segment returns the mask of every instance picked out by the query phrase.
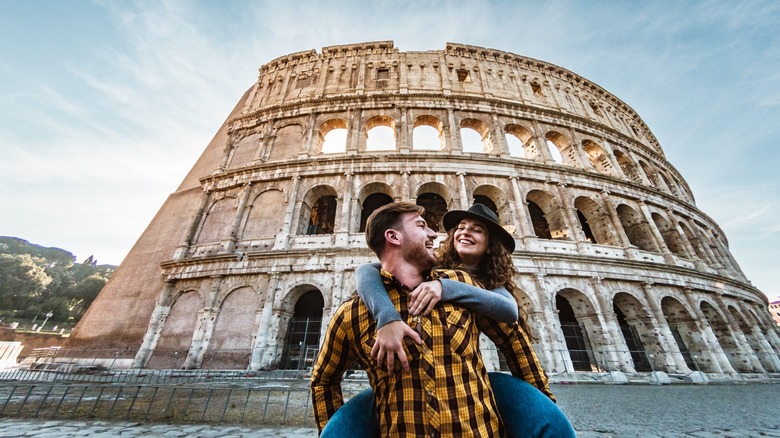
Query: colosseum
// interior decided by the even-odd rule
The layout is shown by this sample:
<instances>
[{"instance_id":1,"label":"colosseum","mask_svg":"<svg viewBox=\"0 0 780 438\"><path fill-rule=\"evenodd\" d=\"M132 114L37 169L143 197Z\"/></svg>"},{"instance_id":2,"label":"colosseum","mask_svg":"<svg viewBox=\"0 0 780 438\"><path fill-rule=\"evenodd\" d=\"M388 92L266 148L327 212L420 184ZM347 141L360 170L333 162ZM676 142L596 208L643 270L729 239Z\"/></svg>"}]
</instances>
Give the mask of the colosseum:
<instances>
[{"instance_id":1,"label":"colosseum","mask_svg":"<svg viewBox=\"0 0 780 438\"><path fill-rule=\"evenodd\" d=\"M402 53L390 40L328 47L286 55L261 66L257 82L247 91L178 189L172 193L73 333L66 348L72 356L104 358L124 367L162 369L306 369L317 353L321 335L334 310L354 292L353 271L360 264L376 260L365 244L364 227L368 213L390 201L411 201L425 207L429 225L444 236L440 219L446 211L481 203L494 210L516 239L517 299L531 326L538 354L549 374L597 372L628 376L662 373L702 380L731 376L769 376L780 373L780 335L767 310L767 299L742 273L718 224L698 208L684 177L668 162L658 141L634 109L600 86L564 68L546 62L492 49L450 43L442 50ZM488 368L502 368L502 360L488 341L482 344Z\"/></svg>"}]
</instances>

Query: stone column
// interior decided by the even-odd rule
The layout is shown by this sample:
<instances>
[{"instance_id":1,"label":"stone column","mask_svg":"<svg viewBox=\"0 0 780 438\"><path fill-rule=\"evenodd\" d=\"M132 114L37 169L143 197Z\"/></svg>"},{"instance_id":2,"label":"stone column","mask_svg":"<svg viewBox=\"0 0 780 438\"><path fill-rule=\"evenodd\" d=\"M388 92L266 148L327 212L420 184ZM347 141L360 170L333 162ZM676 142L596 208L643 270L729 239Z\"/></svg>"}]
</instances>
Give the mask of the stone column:
<instances>
[{"instance_id":1,"label":"stone column","mask_svg":"<svg viewBox=\"0 0 780 438\"><path fill-rule=\"evenodd\" d=\"M615 207L610 198L610 192L607 190L603 190L600 195L605 210L610 220L615 231L617 240L626 251L628 259L637 259L636 248L630 241L626 233Z\"/></svg>"},{"instance_id":2,"label":"stone column","mask_svg":"<svg viewBox=\"0 0 780 438\"><path fill-rule=\"evenodd\" d=\"M693 296L691 288L683 288L683 294L695 317L695 323L697 328L701 334L703 343L710 349L699 353L703 356L708 357L714 372L719 373L727 372L728 373L736 373L727 357L721 347L713 330L706 317L701 310Z\"/></svg>"},{"instance_id":3,"label":"stone column","mask_svg":"<svg viewBox=\"0 0 780 438\"><path fill-rule=\"evenodd\" d=\"M580 247L579 243L587 242L585 236L573 207L573 201L565 183L560 182L555 186L561 200L561 207L564 213L564 220L568 229L570 230L572 241L578 244L578 251L582 252L583 248Z\"/></svg>"},{"instance_id":4,"label":"stone column","mask_svg":"<svg viewBox=\"0 0 780 438\"><path fill-rule=\"evenodd\" d=\"M457 172L456 175L458 176L459 186L459 194L460 210L467 210L469 207L469 202L468 193L466 187L465 180L466 172Z\"/></svg>"},{"instance_id":5,"label":"stone column","mask_svg":"<svg viewBox=\"0 0 780 438\"><path fill-rule=\"evenodd\" d=\"M201 200L193 220L181 244L176 249L173 258L175 260L181 260L186 257L189 249L192 244L196 234L203 219L204 213L210 199L210 191L204 190L201 196Z\"/></svg>"},{"instance_id":6,"label":"stone column","mask_svg":"<svg viewBox=\"0 0 780 438\"><path fill-rule=\"evenodd\" d=\"M204 308L198 312L198 320L193 334L192 341L187 357L182 368L189 369L200 368L206 351L212 336L216 319L219 313L219 309L214 307L223 279L221 275L211 276L211 286L204 301Z\"/></svg>"},{"instance_id":7,"label":"stone column","mask_svg":"<svg viewBox=\"0 0 780 438\"><path fill-rule=\"evenodd\" d=\"M277 250L288 249L289 237L293 220L293 215L295 210L297 195L299 188L301 176L296 175L292 177L292 185L287 202L287 208L285 212L284 221L281 232L276 237L273 249Z\"/></svg>"},{"instance_id":8,"label":"stone column","mask_svg":"<svg viewBox=\"0 0 780 438\"><path fill-rule=\"evenodd\" d=\"M582 142L580 138L573 129L569 128L567 130L571 138L571 143L569 147L573 148L576 157L579 162L579 166L584 169L596 172L596 170L589 157L582 147Z\"/></svg>"},{"instance_id":9,"label":"stone column","mask_svg":"<svg viewBox=\"0 0 780 438\"><path fill-rule=\"evenodd\" d=\"M683 245L689 259L693 261L699 271L704 270L703 262L699 259L696 252L684 231L681 227L672 210L668 208L666 209L667 219L669 219L674 227L674 229Z\"/></svg>"},{"instance_id":10,"label":"stone column","mask_svg":"<svg viewBox=\"0 0 780 438\"><path fill-rule=\"evenodd\" d=\"M341 213L339 221L335 228L335 238L336 246L347 246L349 239L349 234L351 231L351 220L353 212L353 197L354 187L353 189L354 172L350 170L344 173L345 177L344 182L344 191L342 196Z\"/></svg>"},{"instance_id":11,"label":"stone column","mask_svg":"<svg viewBox=\"0 0 780 438\"><path fill-rule=\"evenodd\" d=\"M600 277L595 276L590 278L590 283L595 295L599 309L598 314L601 314L604 320L605 333L608 335L607 340L611 339L614 343L605 345L609 349L605 352L611 363L617 364L617 370L630 373L636 372L634 368L632 359L627 345L620 329L619 323L616 316L613 308L607 298L608 292L605 288ZM607 367L607 371L613 371L612 367Z\"/></svg>"},{"instance_id":12,"label":"stone column","mask_svg":"<svg viewBox=\"0 0 780 438\"><path fill-rule=\"evenodd\" d=\"M257 370L269 367L272 364L267 353L269 342L268 335L272 318L272 313L279 282L279 272L272 272L269 281L268 288L263 306L255 342L250 362L250 370Z\"/></svg>"},{"instance_id":13,"label":"stone column","mask_svg":"<svg viewBox=\"0 0 780 438\"><path fill-rule=\"evenodd\" d=\"M675 264L674 259L654 221L648 207L642 199L637 202L643 217L645 221L648 225L651 232L651 236L657 249L659 250L668 264Z\"/></svg>"},{"instance_id":14,"label":"stone column","mask_svg":"<svg viewBox=\"0 0 780 438\"><path fill-rule=\"evenodd\" d=\"M568 371L573 369L566 345L563 340L557 316L554 310L554 298L547 293L543 274L534 274L534 284L536 288L536 292L544 316L543 321L543 326L539 330L540 343L542 347L541 355L545 358L544 361L550 367L549 372L559 373Z\"/></svg>"},{"instance_id":15,"label":"stone column","mask_svg":"<svg viewBox=\"0 0 780 438\"><path fill-rule=\"evenodd\" d=\"M408 94L408 70L411 65L409 61L406 53L399 53L399 62L398 66L399 74L399 90L400 94Z\"/></svg>"},{"instance_id":16,"label":"stone column","mask_svg":"<svg viewBox=\"0 0 780 438\"><path fill-rule=\"evenodd\" d=\"M240 229L241 223L244 218L244 214L246 210L246 205L252 192L252 182L244 184L242 190L233 224L231 225L229 237L224 246L224 252L230 252L234 251Z\"/></svg>"},{"instance_id":17,"label":"stone column","mask_svg":"<svg viewBox=\"0 0 780 438\"><path fill-rule=\"evenodd\" d=\"M397 144L399 153L408 155L413 147L413 133L410 128L410 124L408 118L408 112L407 108L400 108L400 118L399 127L396 131L398 135L398 139Z\"/></svg>"},{"instance_id":18,"label":"stone column","mask_svg":"<svg viewBox=\"0 0 780 438\"><path fill-rule=\"evenodd\" d=\"M623 170L618 163L611 145L606 138L602 138L601 140L603 148L613 170L613 175L625 179L630 180L630 178L623 171ZM609 113L605 109L605 114Z\"/></svg>"},{"instance_id":19,"label":"stone column","mask_svg":"<svg viewBox=\"0 0 780 438\"><path fill-rule=\"evenodd\" d=\"M305 159L316 153L314 149L314 138L317 115L316 113L310 113L307 129L305 144L305 148L303 153L299 154L299 158Z\"/></svg>"},{"instance_id":20,"label":"stone column","mask_svg":"<svg viewBox=\"0 0 780 438\"><path fill-rule=\"evenodd\" d=\"M171 308L170 300L175 287L175 281L165 281L163 289L157 297L157 301L141 345L132 363L132 368L137 369L144 368L152 356L157 343L161 334L167 317Z\"/></svg>"},{"instance_id":21,"label":"stone column","mask_svg":"<svg viewBox=\"0 0 780 438\"><path fill-rule=\"evenodd\" d=\"M547 164L555 164L555 161L552 156L548 147L546 138L543 133L543 130L540 123L534 120L533 125L534 129L533 138L537 145L537 148L543 162Z\"/></svg>"},{"instance_id":22,"label":"stone column","mask_svg":"<svg viewBox=\"0 0 780 438\"><path fill-rule=\"evenodd\" d=\"M527 213L526 201L521 194L518 181L520 177L519 175L514 175L509 177L511 183L513 198L514 196L514 202L516 206L516 214L515 216L516 228L518 236L524 239L527 237L535 237L530 219Z\"/></svg>"},{"instance_id":23,"label":"stone column","mask_svg":"<svg viewBox=\"0 0 780 438\"><path fill-rule=\"evenodd\" d=\"M445 143L451 154L455 155L459 155L463 153L462 144L459 127L456 122L453 110L449 107L447 110L447 118L448 132L445 138Z\"/></svg>"},{"instance_id":24,"label":"stone column","mask_svg":"<svg viewBox=\"0 0 780 438\"><path fill-rule=\"evenodd\" d=\"M491 131L493 135L494 139L493 143L494 149L492 152L493 155L499 156L502 158L507 158L511 156L505 134L497 115L493 112L492 117L493 128Z\"/></svg>"},{"instance_id":25,"label":"stone column","mask_svg":"<svg viewBox=\"0 0 780 438\"><path fill-rule=\"evenodd\" d=\"M767 371L762 365L753 351L747 339L746 335L738 325L730 313L728 306L723 299L721 295L715 293L714 297L725 317L731 336L736 340L736 344L740 350L740 354L746 358L753 370L762 373L766 373Z\"/></svg>"},{"instance_id":26,"label":"stone column","mask_svg":"<svg viewBox=\"0 0 780 438\"><path fill-rule=\"evenodd\" d=\"M688 367L683 358L679 348L671 332L664 314L659 304L655 300L654 294L652 292L652 283L643 283L642 287L646 300L650 307L653 322L655 326L654 329L659 334L659 340L663 343L662 347L668 353L658 359L667 371L687 373L691 371ZM659 361L654 363L658 365Z\"/></svg>"}]
</instances>

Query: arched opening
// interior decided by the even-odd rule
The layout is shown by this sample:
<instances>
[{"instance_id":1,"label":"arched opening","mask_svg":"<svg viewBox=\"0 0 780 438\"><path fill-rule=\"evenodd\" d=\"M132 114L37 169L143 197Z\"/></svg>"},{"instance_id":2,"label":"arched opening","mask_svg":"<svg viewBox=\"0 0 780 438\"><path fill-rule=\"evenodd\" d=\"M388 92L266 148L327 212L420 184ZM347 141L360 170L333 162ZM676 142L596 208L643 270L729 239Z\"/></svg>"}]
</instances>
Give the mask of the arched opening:
<instances>
[{"instance_id":1,"label":"arched opening","mask_svg":"<svg viewBox=\"0 0 780 438\"><path fill-rule=\"evenodd\" d=\"M337 153L342 153L346 151L347 127L347 122L342 119L331 119L319 125L318 148L320 152L324 154Z\"/></svg>"},{"instance_id":2,"label":"arched opening","mask_svg":"<svg viewBox=\"0 0 780 438\"><path fill-rule=\"evenodd\" d=\"M624 153L615 149L614 154L617 162L620 167L625 175L632 181L636 183L642 183L642 179L637 170L636 166L630 158Z\"/></svg>"},{"instance_id":3,"label":"arched opening","mask_svg":"<svg viewBox=\"0 0 780 438\"><path fill-rule=\"evenodd\" d=\"M651 216L665 243L668 249L675 254L686 259L688 255L682 242L673 224L668 221L664 217L659 214L654 212Z\"/></svg>"},{"instance_id":4,"label":"arched opening","mask_svg":"<svg viewBox=\"0 0 780 438\"><path fill-rule=\"evenodd\" d=\"M509 203L507 195L502 190L495 186L491 185L481 185L474 190L474 196L473 203L476 204L478 203L486 206L496 213L499 219L499 223L511 234L515 234L515 223Z\"/></svg>"},{"instance_id":5,"label":"arched opening","mask_svg":"<svg viewBox=\"0 0 780 438\"><path fill-rule=\"evenodd\" d=\"M551 156L556 164L563 164L575 167L577 163L576 157L574 157L574 151L571 147L571 142L567 137L560 133L553 131L546 133L545 139Z\"/></svg>"},{"instance_id":6,"label":"arched opening","mask_svg":"<svg viewBox=\"0 0 780 438\"><path fill-rule=\"evenodd\" d=\"M425 115L415 118L412 136L412 148L415 150L438 150L440 151L445 149L445 145L443 133L443 126L441 120L437 117L429 115Z\"/></svg>"},{"instance_id":7,"label":"arched opening","mask_svg":"<svg viewBox=\"0 0 780 438\"><path fill-rule=\"evenodd\" d=\"M539 158L539 153L533 140L533 136L530 130L520 125L510 124L505 127L506 137L510 155L514 157L520 157L532 160Z\"/></svg>"},{"instance_id":8,"label":"arched opening","mask_svg":"<svg viewBox=\"0 0 780 438\"><path fill-rule=\"evenodd\" d=\"M304 369L312 366L319 348L319 340L324 304L323 296L319 290L314 289L302 294L296 303L292 317L289 322L282 358L281 369Z\"/></svg>"},{"instance_id":9,"label":"arched opening","mask_svg":"<svg viewBox=\"0 0 780 438\"><path fill-rule=\"evenodd\" d=\"M633 362L634 368L638 372L649 371L653 371L651 367L642 342L636 327L628 323L626 317L617 305L613 303L613 309L620 329Z\"/></svg>"},{"instance_id":10,"label":"arched opening","mask_svg":"<svg viewBox=\"0 0 780 438\"><path fill-rule=\"evenodd\" d=\"M595 371L595 362L590 342L587 336L587 332L584 327L577 319L575 312L568 299L560 294L556 295L556 307L563 335L573 367L575 371Z\"/></svg>"},{"instance_id":11,"label":"arched opening","mask_svg":"<svg viewBox=\"0 0 780 438\"><path fill-rule=\"evenodd\" d=\"M601 146L594 142L589 140L582 141L583 148L587 155L593 167L600 173L608 175L613 175L612 165L606 152Z\"/></svg>"},{"instance_id":12,"label":"arched opening","mask_svg":"<svg viewBox=\"0 0 780 438\"><path fill-rule=\"evenodd\" d=\"M488 153L492 151L493 149L489 136L489 128L487 124L477 119L467 119L462 119L460 130L463 152Z\"/></svg>"},{"instance_id":13,"label":"arched opening","mask_svg":"<svg viewBox=\"0 0 780 438\"><path fill-rule=\"evenodd\" d=\"M740 350L739 344L729 329L728 323L715 307L705 301L701 301L700 308L711 328L721 348L726 355L732 367L739 372L755 372L748 357Z\"/></svg>"},{"instance_id":14,"label":"arched opening","mask_svg":"<svg viewBox=\"0 0 780 438\"><path fill-rule=\"evenodd\" d=\"M657 368L663 368L664 357L666 353L662 347L663 343L648 310L644 308L641 302L631 294L624 292L618 292L613 299L613 308L636 371L652 371Z\"/></svg>"},{"instance_id":15,"label":"arched opening","mask_svg":"<svg viewBox=\"0 0 780 438\"><path fill-rule=\"evenodd\" d=\"M643 161L639 161L639 164L642 170L645 174L650 182L651 186L656 188L659 187L658 181L656 177L655 170L651 168L648 164Z\"/></svg>"},{"instance_id":16,"label":"arched opening","mask_svg":"<svg viewBox=\"0 0 780 438\"><path fill-rule=\"evenodd\" d=\"M777 355L771 349L767 349L762 343L763 335L759 332L759 328L749 322L738 309L732 306L728 306L728 312L737 325L742 334L747 341L752 352L765 370L771 372L777 372L779 363L777 359Z\"/></svg>"},{"instance_id":17,"label":"arched opening","mask_svg":"<svg viewBox=\"0 0 780 438\"><path fill-rule=\"evenodd\" d=\"M649 225L642 219L642 216L629 206L625 204L621 204L616 209L622 226L631 244L643 250L656 252L659 250L654 243Z\"/></svg>"},{"instance_id":18,"label":"arched opening","mask_svg":"<svg viewBox=\"0 0 780 438\"><path fill-rule=\"evenodd\" d=\"M443 219L444 214L447 212L447 202L442 196L436 193L427 192L419 195L417 197L416 203L425 209L423 216L427 223L429 228L436 232L444 232Z\"/></svg>"},{"instance_id":19,"label":"arched opening","mask_svg":"<svg viewBox=\"0 0 780 438\"><path fill-rule=\"evenodd\" d=\"M366 151L391 150L396 150L395 127L394 120L388 116L375 116L366 121Z\"/></svg>"},{"instance_id":20,"label":"arched opening","mask_svg":"<svg viewBox=\"0 0 780 438\"><path fill-rule=\"evenodd\" d=\"M536 237L564 240L571 240L569 231L566 225L564 216L565 212L552 195L545 191L539 190L531 190L526 197L530 216Z\"/></svg>"},{"instance_id":21,"label":"arched opening","mask_svg":"<svg viewBox=\"0 0 780 438\"><path fill-rule=\"evenodd\" d=\"M712 371L709 361L702 357L705 347L693 316L688 311L678 300L670 297L664 297L661 302L662 310L671 333L686 365L691 370L700 370L710 372Z\"/></svg>"},{"instance_id":22,"label":"arched opening","mask_svg":"<svg viewBox=\"0 0 780 438\"><path fill-rule=\"evenodd\" d=\"M146 367L154 369L178 369L183 367L189 352L198 317L198 313L203 307L203 302L199 293L195 291L187 291L176 297L165 320L163 328L152 355Z\"/></svg>"},{"instance_id":23,"label":"arched opening","mask_svg":"<svg viewBox=\"0 0 780 438\"><path fill-rule=\"evenodd\" d=\"M362 205L360 226L358 231L365 232L366 222L371 213L378 208L382 206L393 202L393 198L385 193L374 193L367 196Z\"/></svg>"},{"instance_id":24,"label":"arched opening","mask_svg":"<svg viewBox=\"0 0 780 438\"><path fill-rule=\"evenodd\" d=\"M576 199L574 204L580 224L586 237L586 239L594 243L617 246L618 242L611 229L609 217L596 201L585 196L581 196Z\"/></svg>"},{"instance_id":25,"label":"arched opening","mask_svg":"<svg viewBox=\"0 0 780 438\"><path fill-rule=\"evenodd\" d=\"M697 257L701 260L707 262L711 262L708 257L706 253L702 247L701 242L698 238L692 231L684 222L680 221L678 223L688 241L693 248L695 252Z\"/></svg>"},{"instance_id":26,"label":"arched opening","mask_svg":"<svg viewBox=\"0 0 780 438\"><path fill-rule=\"evenodd\" d=\"M543 211L534 201L528 201L527 205L529 212L529 216L531 220L534 233L536 237L543 239L552 239L550 228Z\"/></svg>"},{"instance_id":27,"label":"arched opening","mask_svg":"<svg viewBox=\"0 0 780 438\"><path fill-rule=\"evenodd\" d=\"M313 205L309 214L309 221L306 233L307 235L322 234L331 234L334 232L337 201L336 195L325 195L318 198Z\"/></svg>"}]
</instances>

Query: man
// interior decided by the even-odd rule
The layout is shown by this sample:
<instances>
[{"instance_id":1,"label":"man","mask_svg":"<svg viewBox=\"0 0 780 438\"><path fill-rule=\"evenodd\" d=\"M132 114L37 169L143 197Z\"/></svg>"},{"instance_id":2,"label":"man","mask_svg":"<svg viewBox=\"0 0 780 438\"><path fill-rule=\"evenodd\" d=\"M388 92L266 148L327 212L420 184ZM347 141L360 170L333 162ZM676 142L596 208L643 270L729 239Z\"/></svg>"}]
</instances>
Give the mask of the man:
<instances>
[{"instance_id":1,"label":"man","mask_svg":"<svg viewBox=\"0 0 780 438\"><path fill-rule=\"evenodd\" d=\"M473 284L471 277L464 272L448 270L430 271L436 262L432 246L436 236L421 216L424 211L421 207L408 203L392 203L377 209L368 219L366 229L367 244L379 257L388 294L404 320L418 331L421 343L406 342L410 372L397 371L390 373L380 367L370 355L376 332L376 324L362 301L355 296L341 305L332 318L321 350L314 367L311 384L315 417L320 431L343 402L340 384L343 375L356 361L365 369L374 392L381 436L396 437L438 437L442 436L489 437L502 436L503 429L478 346L478 333L475 318L463 308L447 303L439 303L427 317L412 317L409 313L409 293L430 275Z\"/></svg>"}]
</instances>

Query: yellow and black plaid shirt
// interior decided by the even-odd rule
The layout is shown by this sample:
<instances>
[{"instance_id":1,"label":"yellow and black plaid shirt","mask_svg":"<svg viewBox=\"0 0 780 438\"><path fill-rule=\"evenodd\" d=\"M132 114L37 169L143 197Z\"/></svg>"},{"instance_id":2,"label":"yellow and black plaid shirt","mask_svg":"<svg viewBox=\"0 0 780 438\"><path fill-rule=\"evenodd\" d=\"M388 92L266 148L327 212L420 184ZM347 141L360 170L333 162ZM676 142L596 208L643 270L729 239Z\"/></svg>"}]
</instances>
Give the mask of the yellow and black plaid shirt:
<instances>
[{"instance_id":1,"label":"yellow and black plaid shirt","mask_svg":"<svg viewBox=\"0 0 780 438\"><path fill-rule=\"evenodd\" d=\"M408 308L409 291L387 272L382 271L388 294L404 320L421 335L421 346L405 339L411 373L405 373L398 367L392 375L379 368L369 353L376 337L376 324L362 300L355 296L340 306L332 318L321 350L314 366L311 384L315 417L320 431L343 402L340 383L344 374L356 361L365 369L374 392L381 437L497 437L503 435L503 429L479 349L477 323L473 315L464 308L440 302L428 316L418 318L409 315ZM475 283L467 273L453 270L436 270L431 273L434 278L446 278L471 284ZM510 335L505 343L512 343Z\"/></svg>"}]
</instances>

